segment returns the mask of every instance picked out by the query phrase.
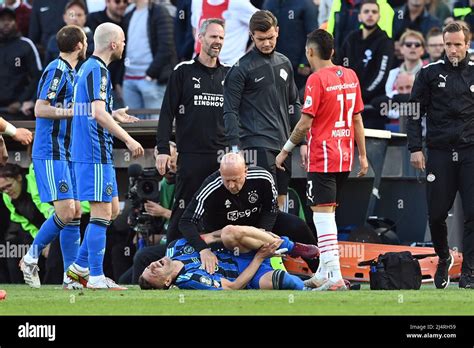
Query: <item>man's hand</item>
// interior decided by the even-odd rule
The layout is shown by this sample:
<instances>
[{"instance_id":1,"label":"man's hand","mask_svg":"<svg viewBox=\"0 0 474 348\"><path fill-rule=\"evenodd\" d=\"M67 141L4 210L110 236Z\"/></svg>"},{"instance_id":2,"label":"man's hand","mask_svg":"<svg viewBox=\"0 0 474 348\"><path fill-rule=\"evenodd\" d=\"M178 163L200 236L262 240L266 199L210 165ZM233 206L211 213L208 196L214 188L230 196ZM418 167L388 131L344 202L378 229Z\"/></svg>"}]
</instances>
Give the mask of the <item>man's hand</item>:
<instances>
[{"instance_id":1,"label":"man's hand","mask_svg":"<svg viewBox=\"0 0 474 348\"><path fill-rule=\"evenodd\" d=\"M267 258L271 257L275 255L275 252L283 242L283 239L279 239L272 243L267 243L262 246L257 252L255 256L255 258L257 258L263 260Z\"/></svg>"},{"instance_id":2,"label":"man's hand","mask_svg":"<svg viewBox=\"0 0 474 348\"><path fill-rule=\"evenodd\" d=\"M0 166L1 166L5 165L8 160L8 154L5 143L2 136L0 136Z\"/></svg>"},{"instance_id":3,"label":"man's hand","mask_svg":"<svg viewBox=\"0 0 474 348\"><path fill-rule=\"evenodd\" d=\"M35 105L33 101L24 101L21 106L21 112L25 115L30 116L32 115L32 111Z\"/></svg>"},{"instance_id":4,"label":"man's hand","mask_svg":"<svg viewBox=\"0 0 474 348\"><path fill-rule=\"evenodd\" d=\"M357 177L361 177L366 175L368 171L368 161L366 156L359 156L360 169L357 175Z\"/></svg>"},{"instance_id":5,"label":"man's hand","mask_svg":"<svg viewBox=\"0 0 474 348\"><path fill-rule=\"evenodd\" d=\"M424 155L422 151L419 151L411 153L410 160L411 165L417 169L424 170L425 170L425 159Z\"/></svg>"},{"instance_id":6,"label":"man's hand","mask_svg":"<svg viewBox=\"0 0 474 348\"><path fill-rule=\"evenodd\" d=\"M216 255L209 249L204 249L200 251L200 256L201 262L204 268L209 274L213 274L215 273L215 269L218 262Z\"/></svg>"},{"instance_id":7,"label":"man's hand","mask_svg":"<svg viewBox=\"0 0 474 348\"><path fill-rule=\"evenodd\" d=\"M283 166L284 161L285 161L288 156L288 152L284 150L281 150L279 154L277 156L275 162L277 168L281 170L285 171L285 169Z\"/></svg>"},{"instance_id":8,"label":"man's hand","mask_svg":"<svg viewBox=\"0 0 474 348\"><path fill-rule=\"evenodd\" d=\"M16 133L12 138L16 141L20 142L21 144L26 145L30 144L32 141L32 133L28 129L22 128L17 128Z\"/></svg>"},{"instance_id":9,"label":"man's hand","mask_svg":"<svg viewBox=\"0 0 474 348\"><path fill-rule=\"evenodd\" d=\"M135 159L139 157L144 156L144 150L140 143L139 143L135 140L132 138L130 138L130 140L126 142L126 145L132 154L132 157Z\"/></svg>"},{"instance_id":10,"label":"man's hand","mask_svg":"<svg viewBox=\"0 0 474 348\"><path fill-rule=\"evenodd\" d=\"M134 123L139 121L139 119L137 117L126 114L129 108L127 105L127 107L118 109L113 111L112 115L115 120L121 123Z\"/></svg>"},{"instance_id":11,"label":"man's hand","mask_svg":"<svg viewBox=\"0 0 474 348\"><path fill-rule=\"evenodd\" d=\"M144 205L145 211L149 214L155 217L162 217L166 214L167 210L158 203L152 201L148 201L144 203Z\"/></svg>"},{"instance_id":12,"label":"man's hand","mask_svg":"<svg viewBox=\"0 0 474 348\"><path fill-rule=\"evenodd\" d=\"M160 175L165 175L170 164L171 157L169 156L171 155L163 154L158 154L160 155L156 156L156 163L155 165Z\"/></svg>"},{"instance_id":13,"label":"man's hand","mask_svg":"<svg viewBox=\"0 0 474 348\"><path fill-rule=\"evenodd\" d=\"M302 168L306 168L308 161L308 151L307 153L308 146L306 145L301 145L300 148L301 166Z\"/></svg>"}]
</instances>

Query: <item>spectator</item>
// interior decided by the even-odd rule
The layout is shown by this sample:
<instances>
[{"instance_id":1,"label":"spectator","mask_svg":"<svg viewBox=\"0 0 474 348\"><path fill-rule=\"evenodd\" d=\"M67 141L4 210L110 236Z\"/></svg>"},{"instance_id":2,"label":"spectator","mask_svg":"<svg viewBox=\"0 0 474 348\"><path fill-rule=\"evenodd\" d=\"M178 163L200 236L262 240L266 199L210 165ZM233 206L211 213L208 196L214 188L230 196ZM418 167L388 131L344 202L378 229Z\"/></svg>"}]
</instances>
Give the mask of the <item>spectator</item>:
<instances>
[{"instance_id":1,"label":"spectator","mask_svg":"<svg viewBox=\"0 0 474 348\"><path fill-rule=\"evenodd\" d=\"M360 5L362 4L362 0L333 0L331 11L328 21L327 27L327 31L333 35L335 42L335 52L337 54L345 39L351 31L358 29L360 24L358 18L360 11ZM381 29L386 32L389 38L392 38L392 29L395 13L393 9L386 0L377 0L380 12L380 19L378 24Z\"/></svg>"},{"instance_id":2,"label":"spectator","mask_svg":"<svg viewBox=\"0 0 474 348\"><path fill-rule=\"evenodd\" d=\"M100 24L107 22L111 22L120 26L121 26L124 15L127 8L129 4L128 0L106 0L106 7L104 10L95 12L90 12L87 18L86 26L90 28L93 33L95 30Z\"/></svg>"},{"instance_id":3,"label":"spectator","mask_svg":"<svg viewBox=\"0 0 474 348\"><path fill-rule=\"evenodd\" d=\"M427 35L426 39L427 41L427 45L426 49L429 57L426 63L431 63L441 59L444 52L444 44L442 35L442 31L438 28L435 27L430 30Z\"/></svg>"},{"instance_id":4,"label":"spectator","mask_svg":"<svg viewBox=\"0 0 474 348\"><path fill-rule=\"evenodd\" d=\"M401 52L404 59L403 63L398 67L390 70L385 89L386 95L390 98L396 93L395 80L400 72L406 72L415 75L423 67L423 62L421 59L424 53L425 42L422 33L408 29L400 38L401 48Z\"/></svg>"},{"instance_id":5,"label":"spectator","mask_svg":"<svg viewBox=\"0 0 474 348\"><path fill-rule=\"evenodd\" d=\"M132 109L160 109L168 81L176 61L176 54L173 37L173 20L165 6L161 4L155 4L149 0L133 0L137 7L124 17L123 24L124 32L126 33L127 43L125 54L125 70L123 82L123 96L125 104ZM158 119L159 114L142 115L142 118Z\"/></svg>"},{"instance_id":6,"label":"spectator","mask_svg":"<svg viewBox=\"0 0 474 348\"><path fill-rule=\"evenodd\" d=\"M453 10L453 16L455 20L461 20L465 21L468 25L472 34L474 30L474 14L473 10L474 6L474 0L459 0L455 2Z\"/></svg>"},{"instance_id":7,"label":"spectator","mask_svg":"<svg viewBox=\"0 0 474 348\"><path fill-rule=\"evenodd\" d=\"M414 83L415 75L405 72L400 72L395 81L395 86L396 90L392 97L390 98L385 95L374 99L371 104L375 111L375 115L369 120L370 126L366 128L381 129L388 129L394 132L406 132L407 117L409 117L414 110L413 105L408 103L410 95Z\"/></svg>"},{"instance_id":8,"label":"spectator","mask_svg":"<svg viewBox=\"0 0 474 348\"><path fill-rule=\"evenodd\" d=\"M379 28L378 23L380 16L379 6L375 0L363 0L360 10L359 19L362 24L363 28L351 32L344 42L340 51L336 59L336 64L345 66L353 69L361 80L361 91L364 104L369 104L374 98L385 95L385 84L387 80L393 54L393 42L388 37L386 33Z\"/></svg>"},{"instance_id":9,"label":"spectator","mask_svg":"<svg viewBox=\"0 0 474 348\"><path fill-rule=\"evenodd\" d=\"M18 31L15 19L15 12L7 8L0 9L0 61L3 62L0 66L0 81L4 81L0 86L0 108L5 108L7 112L3 115L7 119L17 119L28 118L33 119L32 110L34 106L33 100L37 84L41 75L42 67L38 51L31 40L22 36Z\"/></svg>"},{"instance_id":10,"label":"spectator","mask_svg":"<svg viewBox=\"0 0 474 348\"><path fill-rule=\"evenodd\" d=\"M199 41L197 38L201 24L205 19L214 18L219 18L225 20L225 43L219 56L219 60L224 64L233 65L239 58L245 54L249 37L248 30L248 24L251 17L258 9L251 4L249 0L193 0L191 10L192 15L191 20L192 26L195 32L195 52L197 55L200 51Z\"/></svg>"},{"instance_id":11,"label":"spectator","mask_svg":"<svg viewBox=\"0 0 474 348\"><path fill-rule=\"evenodd\" d=\"M317 18L318 10L312 0L288 0L284 1L274 0L268 0L264 3L263 8L270 11L276 16L279 26L279 40L277 41L276 50L286 56L290 61L292 65L296 84L299 89L304 88L307 78L311 72L309 65L306 59L305 52L306 36L318 26Z\"/></svg>"},{"instance_id":12,"label":"spectator","mask_svg":"<svg viewBox=\"0 0 474 348\"><path fill-rule=\"evenodd\" d=\"M41 53L45 50L49 41L50 37L55 36L57 32L64 24L62 15L63 15L65 7L69 0L35 0L32 9L29 28L29 37L38 47Z\"/></svg>"},{"instance_id":13,"label":"spectator","mask_svg":"<svg viewBox=\"0 0 474 348\"><path fill-rule=\"evenodd\" d=\"M66 25L76 25L83 29L86 35L88 44L86 58L90 56L94 50L93 35L92 31L87 27L85 27L86 19L86 8L82 0L72 0L68 2L65 8L65 11L63 15L63 19ZM56 37L54 36L49 40L45 55L45 63L47 64L58 57L59 53L59 49L57 43ZM83 61L82 59L76 67L76 71L78 71Z\"/></svg>"},{"instance_id":14,"label":"spectator","mask_svg":"<svg viewBox=\"0 0 474 348\"><path fill-rule=\"evenodd\" d=\"M447 5L445 0L427 0L427 2L426 6L430 15L440 20L441 23L445 23L445 20L450 17L451 17L451 11L449 6Z\"/></svg>"},{"instance_id":15,"label":"spectator","mask_svg":"<svg viewBox=\"0 0 474 348\"><path fill-rule=\"evenodd\" d=\"M407 3L403 6L394 10L400 15L395 16L393 24L393 37L395 41L399 41L403 33L408 29L421 32L423 36L426 36L430 29L434 27L441 28L441 23L439 19L431 15L426 8L427 0L407 0Z\"/></svg>"},{"instance_id":16,"label":"spectator","mask_svg":"<svg viewBox=\"0 0 474 348\"><path fill-rule=\"evenodd\" d=\"M23 36L27 37L29 33L29 27L30 17L32 10L31 6L29 4L25 3L20 0L5 0L4 5L1 5L0 8L5 7L9 8L15 11L16 16L16 20L19 31L21 32Z\"/></svg>"},{"instance_id":17,"label":"spectator","mask_svg":"<svg viewBox=\"0 0 474 348\"><path fill-rule=\"evenodd\" d=\"M195 44L192 25L191 24L191 6L192 0L177 0L177 14L174 21L174 36L178 62L189 60L192 58L194 50L194 44Z\"/></svg>"}]
</instances>

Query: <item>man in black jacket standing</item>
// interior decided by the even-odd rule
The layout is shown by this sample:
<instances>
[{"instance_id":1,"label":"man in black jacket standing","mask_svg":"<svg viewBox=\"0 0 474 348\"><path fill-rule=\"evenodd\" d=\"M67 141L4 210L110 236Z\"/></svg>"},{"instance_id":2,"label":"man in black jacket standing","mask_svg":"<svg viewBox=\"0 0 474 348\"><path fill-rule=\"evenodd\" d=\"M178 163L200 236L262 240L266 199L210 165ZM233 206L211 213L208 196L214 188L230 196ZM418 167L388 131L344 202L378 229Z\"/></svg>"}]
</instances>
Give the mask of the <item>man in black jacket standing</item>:
<instances>
[{"instance_id":1,"label":"man in black jacket standing","mask_svg":"<svg viewBox=\"0 0 474 348\"><path fill-rule=\"evenodd\" d=\"M8 120L29 119L34 119L33 113L35 90L38 82L41 76L42 66L39 54L35 46L31 40L20 35L15 20L15 12L7 7L0 10L0 82L0 108L7 109L3 114L4 118Z\"/></svg>"},{"instance_id":2,"label":"man in black jacket standing","mask_svg":"<svg viewBox=\"0 0 474 348\"><path fill-rule=\"evenodd\" d=\"M412 164L416 169L426 170L428 211L431 234L435 250L440 258L434 280L437 288L446 288L449 284L448 272L453 264L453 256L449 253L446 220L449 210L453 204L457 191L460 192L464 214L463 260L459 288L474 288L473 276L474 264L474 63L469 60L468 50L471 36L469 29L463 24L455 22L446 26L443 30L445 53L444 58L421 69L416 78L411 95L411 101L420 105L420 114L409 118L407 133ZM426 166L422 148L422 129L420 116L427 116L426 144L428 148Z\"/></svg>"},{"instance_id":3,"label":"man in black jacket standing","mask_svg":"<svg viewBox=\"0 0 474 348\"><path fill-rule=\"evenodd\" d=\"M362 96L365 105L369 104L375 97L379 97L385 95L385 84L391 67L393 54L393 43L386 33L378 25L380 14L379 6L376 0L363 0L360 10L359 20L362 24L362 28L351 32L344 42L339 53L337 51L336 64L351 68L355 71L360 80Z\"/></svg>"},{"instance_id":4,"label":"man in black jacket standing","mask_svg":"<svg viewBox=\"0 0 474 348\"><path fill-rule=\"evenodd\" d=\"M300 106L298 90L294 81L294 74L291 63L287 57L275 51L279 30L276 17L269 11L262 10L256 12L250 20L249 27L252 39L255 45L254 49L247 53L233 66L225 80L224 87L224 120L227 140L233 152L243 150L248 163L262 167L270 172L273 176L277 186L279 197L279 207L283 206L284 200L288 191L288 184L290 179L291 161L284 162L286 171L277 170L274 160L290 134L290 130L298 121L300 117ZM301 156L306 159L306 146L302 146Z\"/></svg>"},{"instance_id":5,"label":"man in black jacket standing","mask_svg":"<svg viewBox=\"0 0 474 348\"><path fill-rule=\"evenodd\" d=\"M160 109L168 80L174 66L177 62L173 33L173 20L165 5L156 4L149 0L135 0L136 7L124 17L123 24L124 31L128 42L125 53L125 72L123 82L123 96L125 104L132 109ZM159 114L152 114L141 118L157 119Z\"/></svg>"},{"instance_id":6,"label":"man in black jacket standing","mask_svg":"<svg viewBox=\"0 0 474 348\"><path fill-rule=\"evenodd\" d=\"M224 22L220 19L207 19L200 27L199 39L202 45L201 54L192 60L183 62L175 67L171 75L165 94L161 111L157 134L157 147L159 154L156 159L156 167L162 176L166 173L170 164L169 141L172 134L173 122L176 118L176 142L178 154L178 168L176 176L175 201L167 233L167 239L168 243L183 237L177 227L185 208L206 177L219 168L218 157L224 153L225 143L223 117L223 87L224 79L229 67L220 64L218 57L224 41Z\"/></svg>"}]
</instances>

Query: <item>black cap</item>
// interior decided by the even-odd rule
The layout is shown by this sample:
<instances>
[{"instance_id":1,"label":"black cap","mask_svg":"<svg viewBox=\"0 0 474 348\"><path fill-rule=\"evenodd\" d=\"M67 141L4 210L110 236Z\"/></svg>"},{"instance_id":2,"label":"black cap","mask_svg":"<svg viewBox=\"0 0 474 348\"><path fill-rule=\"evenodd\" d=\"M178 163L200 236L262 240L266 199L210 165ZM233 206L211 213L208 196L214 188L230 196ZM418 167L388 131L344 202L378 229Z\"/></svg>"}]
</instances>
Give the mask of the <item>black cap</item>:
<instances>
[{"instance_id":1,"label":"black cap","mask_svg":"<svg viewBox=\"0 0 474 348\"><path fill-rule=\"evenodd\" d=\"M16 15L15 11L7 7L2 7L4 8L0 8L0 17L6 16L10 16L11 18L16 19Z\"/></svg>"}]
</instances>

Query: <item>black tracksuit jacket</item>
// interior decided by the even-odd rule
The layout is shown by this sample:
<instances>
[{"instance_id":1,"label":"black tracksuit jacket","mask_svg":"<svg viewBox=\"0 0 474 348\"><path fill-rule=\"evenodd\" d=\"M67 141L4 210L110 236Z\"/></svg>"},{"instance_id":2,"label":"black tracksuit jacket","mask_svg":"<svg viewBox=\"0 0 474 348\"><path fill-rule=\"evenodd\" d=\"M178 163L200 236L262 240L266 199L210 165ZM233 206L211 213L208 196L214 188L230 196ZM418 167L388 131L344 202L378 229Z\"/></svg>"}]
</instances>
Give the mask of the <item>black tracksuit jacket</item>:
<instances>
[{"instance_id":1,"label":"black tracksuit jacket","mask_svg":"<svg viewBox=\"0 0 474 348\"><path fill-rule=\"evenodd\" d=\"M198 252L209 247L200 237L199 227L202 223L205 232L212 232L223 228L228 225L253 226L269 231L273 229L278 214L277 195L271 174L267 171L260 167L255 166L248 168L245 182L238 194L233 194L224 187L219 171L215 172L206 179L187 207L179 223L179 228L183 235Z\"/></svg>"},{"instance_id":2,"label":"black tracksuit jacket","mask_svg":"<svg viewBox=\"0 0 474 348\"><path fill-rule=\"evenodd\" d=\"M301 108L298 91L294 81L294 75L291 63L284 55L276 52L266 56L255 48L240 59L231 69L226 77L224 85L224 119L227 141L231 147L236 145L243 149L259 147L279 151L283 146L290 135L290 131L298 121L300 117Z\"/></svg>"},{"instance_id":3,"label":"black tracksuit jacket","mask_svg":"<svg viewBox=\"0 0 474 348\"><path fill-rule=\"evenodd\" d=\"M454 66L445 55L442 59L423 67L418 73L411 93L410 102L420 106L419 115L413 115L408 119L407 130L409 151L414 152L422 150L422 128L420 115L427 117L427 125L426 144L428 148L450 150L474 145L474 63L467 57Z\"/></svg>"},{"instance_id":4,"label":"black tracksuit jacket","mask_svg":"<svg viewBox=\"0 0 474 348\"><path fill-rule=\"evenodd\" d=\"M169 154L169 142L172 132L173 122L176 118L176 136L177 152L182 153L216 153L225 148L223 113L223 82L229 67L218 63L217 68L210 68L202 65L197 58L178 64L174 69L169 80L162 105L157 134L157 147L160 154Z\"/></svg>"}]
</instances>

